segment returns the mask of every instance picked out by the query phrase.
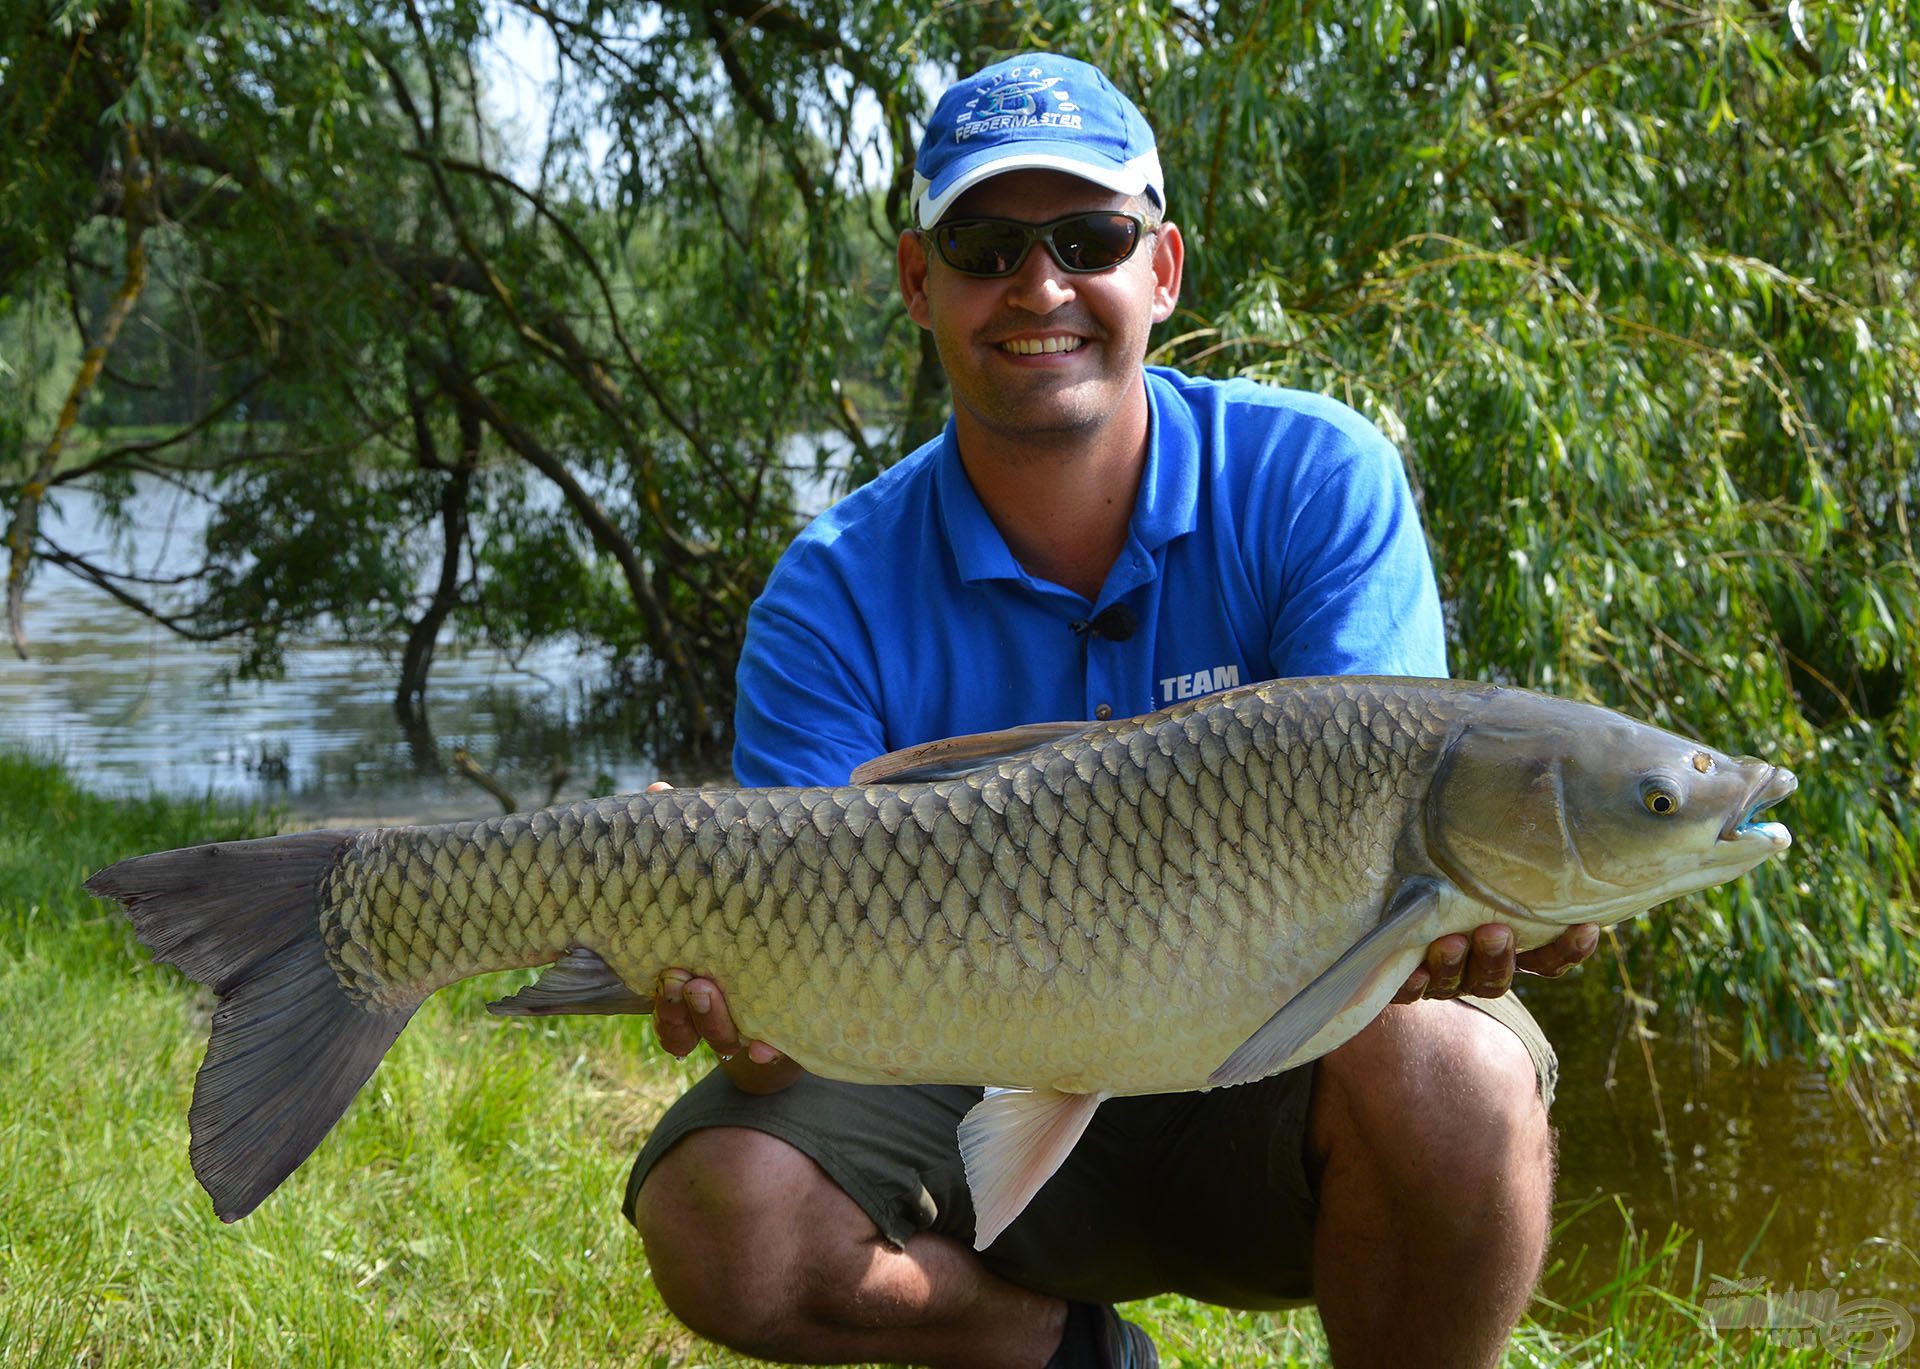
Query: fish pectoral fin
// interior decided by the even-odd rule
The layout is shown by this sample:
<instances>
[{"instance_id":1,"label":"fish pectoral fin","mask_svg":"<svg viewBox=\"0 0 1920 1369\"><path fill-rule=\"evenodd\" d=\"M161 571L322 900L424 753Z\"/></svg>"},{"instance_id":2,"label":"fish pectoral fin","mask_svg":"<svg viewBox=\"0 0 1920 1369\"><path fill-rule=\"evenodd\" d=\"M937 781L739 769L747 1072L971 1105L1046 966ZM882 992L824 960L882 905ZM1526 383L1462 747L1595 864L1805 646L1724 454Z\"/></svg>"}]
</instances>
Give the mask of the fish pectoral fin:
<instances>
[{"instance_id":1,"label":"fish pectoral fin","mask_svg":"<svg viewBox=\"0 0 1920 1369\"><path fill-rule=\"evenodd\" d=\"M578 946L569 948L560 959L545 969L537 980L506 999L490 1002L487 1010L497 1015L541 1016L571 1014L650 1014L654 1008L651 996L635 992L595 952Z\"/></svg>"},{"instance_id":2,"label":"fish pectoral fin","mask_svg":"<svg viewBox=\"0 0 1920 1369\"><path fill-rule=\"evenodd\" d=\"M1405 947L1408 929L1431 909L1440 889L1431 879L1417 879L1403 885L1380 922L1315 979L1280 1008L1209 1076L1210 1086L1229 1086L1251 1082L1278 1072L1334 1018L1367 995L1388 963Z\"/></svg>"},{"instance_id":3,"label":"fish pectoral fin","mask_svg":"<svg viewBox=\"0 0 1920 1369\"><path fill-rule=\"evenodd\" d=\"M975 1249L984 1250L1012 1223L1074 1148L1106 1093L1074 1094L1046 1089L991 1091L964 1116L959 1127L959 1145L975 1213Z\"/></svg>"},{"instance_id":4,"label":"fish pectoral fin","mask_svg":"<svg viewBox=\"0 0 1920 1369\"><path fill-rule=\"evenodd\" d=\"M998 731L942 739L887 753L864 762L852 772L849 782L856 785L934 781L953 778L1083 732L1095 725L1081 720L1027 724Z\"/></svg>"}]
</instances>

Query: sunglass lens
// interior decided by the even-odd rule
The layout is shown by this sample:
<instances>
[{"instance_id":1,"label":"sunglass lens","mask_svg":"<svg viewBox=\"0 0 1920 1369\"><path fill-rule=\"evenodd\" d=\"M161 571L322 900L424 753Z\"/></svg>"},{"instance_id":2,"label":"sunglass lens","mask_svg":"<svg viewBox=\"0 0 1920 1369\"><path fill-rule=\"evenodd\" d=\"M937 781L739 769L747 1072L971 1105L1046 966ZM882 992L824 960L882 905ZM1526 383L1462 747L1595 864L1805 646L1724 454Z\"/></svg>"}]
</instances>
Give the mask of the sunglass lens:
<instances>
[{"instance_id":1,"label":"sunglass lens","mask_svg":"<svg viewBox=\"0 0 1920 1369\"><path fill-rule=\"evenodd\" d=\"M1116 214L1090 214L1058 223L1054 228L1053 241L1058 258L1067 269L1078 272L1093 272L1105 270L1124 260L1131 254L1137 238L1138 226L1132 218Z\"/></svg>"},{"instance_id":2,"label":"sunglass lens","mask_svg":"<svg viewBox=\"0 0 1920 1369\"><path fill-rule=\"evenodd\" d=\"M942 225L938 230L941 255L955 269L971 275L995 276L1008 274L1015 269L1032 238L1016 223L979 220Z\"/></svg>"}]
</instances>

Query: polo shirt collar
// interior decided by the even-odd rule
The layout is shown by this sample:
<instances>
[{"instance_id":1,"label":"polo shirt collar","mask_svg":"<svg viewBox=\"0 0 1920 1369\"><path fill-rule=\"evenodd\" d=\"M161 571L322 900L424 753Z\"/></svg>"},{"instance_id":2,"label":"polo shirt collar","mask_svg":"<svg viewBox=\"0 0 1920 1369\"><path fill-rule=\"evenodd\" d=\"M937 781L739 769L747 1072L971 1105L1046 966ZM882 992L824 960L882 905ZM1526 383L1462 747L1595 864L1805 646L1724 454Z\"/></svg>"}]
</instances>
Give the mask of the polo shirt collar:
<instances>
[{"instance_id":1,"label":"polo shirt collar","mask_svg":"<svg viewBox=\"0 0 1920 1369\"><path fill-rule=\"evenodd\" d=\"M1200 466L1199 433L1194 418L1169 381L1148 367L1145 377L1151 413L1147 458L1130 523L1130 544L1150 554L1196 526ZM958 449L955 423L950 416L943 434L935 471L941 522L962 581L968 584L1008 578L1037 588L1042 585L1019 566L967 477Z\"/></svg>"},{"instance_id":2,"label":"polo shirt collar","mask_svg":"<svg viewBox=\"0 0 1920 1369\"><path fill-rule=\"evenodd\" d=\"M936 465L936 487L943 529L962 582L972 584L1001 578L1027 582L1032 580L1019 565L985 509L965 471L958 448L956 424L950 416L943 433Z\"/></svg>"},{"instance_id":3,"label":"polo shirt collar","mask_svg":"<svg viewBox=\"0 0 1920 1369\"><path fill-rule=\"evenodd\" d=\"M1147 459L1131 521L1132 537L1148 552L1156 551L1172 539L1196 529L1201 460L1199 430L1191 408L1155 367L1145 370L1150 412L1150 438Z\"/></svg>"}]
</instances>

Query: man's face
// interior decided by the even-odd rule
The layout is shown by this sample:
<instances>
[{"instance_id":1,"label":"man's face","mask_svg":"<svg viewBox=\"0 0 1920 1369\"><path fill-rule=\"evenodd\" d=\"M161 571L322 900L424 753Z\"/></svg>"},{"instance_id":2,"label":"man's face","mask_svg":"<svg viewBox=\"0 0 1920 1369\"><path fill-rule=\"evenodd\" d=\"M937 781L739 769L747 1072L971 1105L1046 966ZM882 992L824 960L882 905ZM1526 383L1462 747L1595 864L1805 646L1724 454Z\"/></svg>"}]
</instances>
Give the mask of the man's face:
<instances>
[{"instance_id":1,"label":"man's face","mask_svg":"<svg viewBox=\"0 0 1920 1369\"><path fill-rule=\"evenodd\" d=\"M963 440L972 425L999 438L1090 438L1117 416L1145 408L1141 371L1151 326L1171 315L1178 293L1183 253L1177 229L1165 224L1116 268L1095 274L1067 273L1038 242L1014 275L990 279L971 278L949 267L911 230L902 236L899 251L901 287L911 318L931 331L953 393ZM961 196L947 218L996 217L1039 225L1076 212L1126 208L1127 198L1061 172L1018 171L992 178Z\"/></svg>"}]
</instances>

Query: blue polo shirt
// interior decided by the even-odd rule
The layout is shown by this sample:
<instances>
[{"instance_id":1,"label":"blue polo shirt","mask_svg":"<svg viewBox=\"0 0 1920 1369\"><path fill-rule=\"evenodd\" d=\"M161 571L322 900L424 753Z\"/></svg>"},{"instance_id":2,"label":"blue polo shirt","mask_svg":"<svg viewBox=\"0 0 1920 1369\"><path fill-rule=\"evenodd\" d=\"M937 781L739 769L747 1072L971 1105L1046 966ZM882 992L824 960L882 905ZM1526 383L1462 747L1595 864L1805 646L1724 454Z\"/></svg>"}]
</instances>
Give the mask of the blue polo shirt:
<instances>
[{"instance_id":1,"label":"blue polo shirt","mask_svg":"<svg viewBox=\"0 0 1920 1369\"><path fill-rule=\"evenodd\" d=\"M1125 546L1095 600L1029 574L1017 563L963 471L951 421L943 434L819 516L785 553L751 611L739 670L734 771L742 785L839 784L871 756L929 740L1040 721L1128 716L1243 683L1278 677L1349 673L1444 676L1446 666L1442 618L1427 546L1399 455L1371 424L1337 400L1240 381L1216 382L1149 367L1150 444ZM1075 627L1120 603L1131 612L1135 630L1122 641Z\"/></svg>"}]
</instances>

